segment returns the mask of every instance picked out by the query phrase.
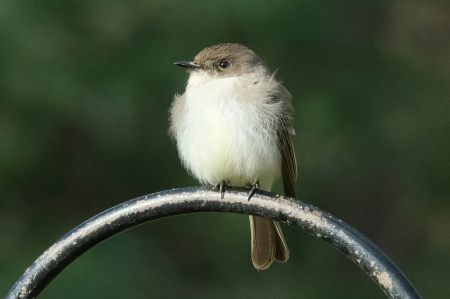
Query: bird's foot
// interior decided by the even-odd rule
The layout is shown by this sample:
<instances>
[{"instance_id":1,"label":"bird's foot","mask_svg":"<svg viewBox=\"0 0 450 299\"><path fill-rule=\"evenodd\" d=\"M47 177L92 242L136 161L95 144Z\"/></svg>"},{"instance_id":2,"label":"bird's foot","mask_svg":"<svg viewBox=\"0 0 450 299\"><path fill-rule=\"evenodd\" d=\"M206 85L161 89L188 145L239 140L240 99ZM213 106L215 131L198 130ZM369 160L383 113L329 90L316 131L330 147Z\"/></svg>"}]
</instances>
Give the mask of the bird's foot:
<instances>
[{"instance_id":1,"label":"bird's foot","mask_svg":"<svg viewBox=\"0 0 450 299\"><path fill-rule=\"evenodd\" d=\"M257 189L258 191L260 188L260 186L259 181L256 181L256 183L252 185L251 183L248 183L244 185L244 189L245 187L249 187L251 188L249 192L248 200L250 200L255 193Z\"/></svg>"},{"instance_id":2,"label":"bird's foot","mask_svg":"<svg viewBox=\"0 0 450 299\"><path fill-rule=\"evenodd\" d=\"M226 191L226 187L231 187L231 183L228 179L227 181L223 180L215 186L215 189L221 192L221 198L223 199Z\"/></svg>"}]
</instances>

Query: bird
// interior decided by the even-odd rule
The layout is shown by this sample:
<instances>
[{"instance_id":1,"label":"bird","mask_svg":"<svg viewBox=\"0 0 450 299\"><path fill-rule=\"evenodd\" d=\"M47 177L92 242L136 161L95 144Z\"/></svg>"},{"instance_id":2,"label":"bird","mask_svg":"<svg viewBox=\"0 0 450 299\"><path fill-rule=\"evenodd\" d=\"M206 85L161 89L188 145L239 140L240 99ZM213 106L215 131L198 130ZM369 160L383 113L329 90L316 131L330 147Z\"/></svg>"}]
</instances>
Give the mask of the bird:
<instances>
[{"instance_id":1,"label":"bird","mask_svg":"<svg viewBox=\"0 0 450 299\"><path fill-rule=\"evenodd\" d=\"M202 184L216 186L220 191L223 198L227 186L250 186L249 199L257 189L270 191L274 182L282 175L285 196L296 198L295 185L297 174L297 166L295 154L290 135L296 135L292 123L293 108L291 95L260 57L253 51L244 45L233 43L223 43L208 47L199 52L192 61L179 61L174 64L187 70L189 77L184 94L175 94L170 110L170 134L175 140L181 162L188 172ZM285 262L289 259L289 250L279 223L269 219L250 215L251 243L251 254L253 266L258 270L266 270L274 261Z\"/></svg>"}]
</instances>

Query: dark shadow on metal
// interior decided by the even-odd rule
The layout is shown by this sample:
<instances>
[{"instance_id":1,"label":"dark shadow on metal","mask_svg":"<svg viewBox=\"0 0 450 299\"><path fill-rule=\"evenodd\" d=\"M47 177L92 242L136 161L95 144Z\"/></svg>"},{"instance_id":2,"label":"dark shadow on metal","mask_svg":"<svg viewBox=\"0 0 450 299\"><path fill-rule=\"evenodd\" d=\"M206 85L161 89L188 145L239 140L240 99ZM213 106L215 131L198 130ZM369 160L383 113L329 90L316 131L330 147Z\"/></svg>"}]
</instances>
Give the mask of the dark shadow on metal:
<instances>
[{"instance_id":1,"label":"dark shadow on metal","mask_svg":"<svg viewBox=\"0 0 450 299\"><path fill-rule=\"evenodd\" d=\"M341 252L354 262L376 282L389 298L422 298L398 267L373 243L346 223L327 213L317 208L305 203L268 192L258 191L248 202L248 189L228 187L224 199L221 199L220 193L205 187L175 189L143 196L126 202L109 209L88 220L71 231L54 244L39 257L25 272L12 288L5 298L35 298L64 268L89 249L110 237L132 227L154 220L181 214L201 212L228 212L253 215L257 215L279 221L304 231L323 240Z\"/></svg>"}]
</instances>

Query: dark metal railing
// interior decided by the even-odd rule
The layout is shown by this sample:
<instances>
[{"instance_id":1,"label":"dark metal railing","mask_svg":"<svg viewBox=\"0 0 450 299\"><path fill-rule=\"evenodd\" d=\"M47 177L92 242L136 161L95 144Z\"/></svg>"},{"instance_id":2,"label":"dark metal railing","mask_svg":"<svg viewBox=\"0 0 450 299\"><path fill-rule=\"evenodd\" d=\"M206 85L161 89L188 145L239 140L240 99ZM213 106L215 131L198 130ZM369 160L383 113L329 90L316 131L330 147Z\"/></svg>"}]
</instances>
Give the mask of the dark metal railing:
<instances>
[{"instance_id":1,"label":"dark metal railing","mask_svg":"<svg viewBox=\"0 0 450 299\"><path fill-rule=\"evenodd\" d=\"M303 202L264 191L259 191L248 201L248 189L228 187L223 200L219 193L208 187L198 187L196 188L183 188L160 192L137 198L118 205L95 216L78 226L63 237L42 254L25 272L6 295L5 299L35 298L61 271L78 257L97 244L116 234L125 230L150 221L175 215L200 212L227 212L262 216L285 223L321 239L341 252L354 262L376 282L389 298L422 298L399 268L373 243L349 225L333 216L317 208Z\"/></svg>"}]
</instances>

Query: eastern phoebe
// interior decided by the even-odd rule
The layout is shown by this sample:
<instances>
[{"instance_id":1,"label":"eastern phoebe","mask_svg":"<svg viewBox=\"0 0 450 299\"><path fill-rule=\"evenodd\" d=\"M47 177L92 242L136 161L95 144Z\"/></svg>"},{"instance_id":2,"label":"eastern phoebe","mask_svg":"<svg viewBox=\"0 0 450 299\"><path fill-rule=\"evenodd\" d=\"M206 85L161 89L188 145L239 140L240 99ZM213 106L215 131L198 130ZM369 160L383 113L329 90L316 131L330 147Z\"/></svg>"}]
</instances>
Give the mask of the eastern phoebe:
<instances>
[{"instance_id":1,"label":"eastern phoebe","mask_svg":"<svg viewBox=\"0 0 450 299\"><path fill-rule=\"evenodd\" d=\"M239 44L225 43L206 48L199 53L193 61L183 61L174 63L186 69L190 74L185 93L181 95L176 95L171 108L170 131L176 140L180 159L189 172L203 184L218 186L223 193L228 184L239 186L251 185L250 198L256 187L269 192L274 181L282 174L286 196L295 198L295 182L297 173L295 156L289 134L296 134L291 123L292 106L291 101L292 96L276 79L264 62L251 49ZM251 236L252 241L251 254L254 267L259 270L267 269L274 260L285 262L289 259L289 250L278 222L256 216L250 216Z\"/></svg>"}]
</instances>

